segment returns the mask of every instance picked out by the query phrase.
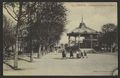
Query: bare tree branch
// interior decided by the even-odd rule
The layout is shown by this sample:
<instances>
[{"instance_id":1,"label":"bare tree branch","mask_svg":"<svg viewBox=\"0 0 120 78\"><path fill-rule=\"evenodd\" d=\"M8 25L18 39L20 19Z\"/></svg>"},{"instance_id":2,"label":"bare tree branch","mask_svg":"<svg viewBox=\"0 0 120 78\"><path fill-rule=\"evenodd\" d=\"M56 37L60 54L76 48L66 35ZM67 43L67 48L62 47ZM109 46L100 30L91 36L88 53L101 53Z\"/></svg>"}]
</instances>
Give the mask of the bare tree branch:
<instances>
[{"instance_id":1,"label":"bare tree branch","mask_svg":"<svg viewBox=\"0 0 120 78\"><path fill-rule=\"evenodd\" d=\"M18 21L9 11L5 5L4 7L10 16L16 21Z\"/></svg>"},{"instance_id":2,"label":"bare tree branch","mask_svg":"<svg viewBox=\"0 0 120 78\"><path fill-rule=\"evenodd\" d=\"M15 11L13 7L13 12L16 16L18 19L17 13L16 15Z\"/></svg>"}]
</instances>

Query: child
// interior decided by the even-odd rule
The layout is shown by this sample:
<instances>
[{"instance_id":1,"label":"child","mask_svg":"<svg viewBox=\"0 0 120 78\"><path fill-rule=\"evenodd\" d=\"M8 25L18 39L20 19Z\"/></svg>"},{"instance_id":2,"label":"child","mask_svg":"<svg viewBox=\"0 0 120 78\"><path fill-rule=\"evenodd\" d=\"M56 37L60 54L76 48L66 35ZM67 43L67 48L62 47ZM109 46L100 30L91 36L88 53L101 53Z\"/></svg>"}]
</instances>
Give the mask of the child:
<instances>
[{"instance_id":1,"label":"child","mask_svg":"<svg viewBox=\"0 0 120 78\"><path fill-rule=\"evenodd\" d=\"M80 58L80 54L78 50L76 53L76 58Z\"/></svg>"},{"instance_id":2,"label":"child","mask_svg":"<svg viewBox=\"0 0 120 78\"><path fill-rule=\"evenodd\" d=\"M82 51L81 53L81 58L84 58Z\"/></svg>"}]
</instances>

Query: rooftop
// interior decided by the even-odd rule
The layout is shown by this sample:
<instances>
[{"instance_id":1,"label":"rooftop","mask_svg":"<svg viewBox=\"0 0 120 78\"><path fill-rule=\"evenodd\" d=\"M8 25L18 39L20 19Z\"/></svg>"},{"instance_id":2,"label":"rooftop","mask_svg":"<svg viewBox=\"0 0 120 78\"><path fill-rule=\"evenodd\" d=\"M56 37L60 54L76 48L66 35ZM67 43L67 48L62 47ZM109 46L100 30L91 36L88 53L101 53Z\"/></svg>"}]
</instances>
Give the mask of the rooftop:
<instances>
[{"instance_id":1,"label":"rooftop","mask_svg":"<svg viewBox=\"0 0 120 78\"><path fill-rule=\"evenodd\" d=\"M82 20L79 26L79 27L76 28L69 33L76 33L81 34L88 33L91 34L89 33L93 34L97 33L97 31L86 26L86 25L83 20L83 17Z\"/></svg>"}]
</instances>

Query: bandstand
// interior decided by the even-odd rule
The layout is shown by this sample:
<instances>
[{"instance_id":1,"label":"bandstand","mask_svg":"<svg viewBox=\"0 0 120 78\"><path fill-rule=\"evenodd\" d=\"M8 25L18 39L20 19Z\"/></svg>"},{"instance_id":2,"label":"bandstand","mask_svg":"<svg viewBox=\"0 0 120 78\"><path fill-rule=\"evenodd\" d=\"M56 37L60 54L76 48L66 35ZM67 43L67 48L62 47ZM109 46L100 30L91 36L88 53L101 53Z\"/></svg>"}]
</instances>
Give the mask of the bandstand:
<instances>
[{"instance_id":1,"label":"bandstand","mask_svg":"<svg viewBox=\"0 0 120 78\"><path fill-rule=\"evenodd\" d=\"M83 20L83 17L82 20L79 26L80 27L78 27L73 30L71 31L73 32L67 33L68 39L68 46L71 46L71 44L75 46L79 46L81 48L94 48L98 46L98 42L99 32L97 32L97 31L86 26L86 25ZM71 37L74 37L74 40L71 40ZM82 37L82 41L81 39Z\"/></svg>"}]
</instances>

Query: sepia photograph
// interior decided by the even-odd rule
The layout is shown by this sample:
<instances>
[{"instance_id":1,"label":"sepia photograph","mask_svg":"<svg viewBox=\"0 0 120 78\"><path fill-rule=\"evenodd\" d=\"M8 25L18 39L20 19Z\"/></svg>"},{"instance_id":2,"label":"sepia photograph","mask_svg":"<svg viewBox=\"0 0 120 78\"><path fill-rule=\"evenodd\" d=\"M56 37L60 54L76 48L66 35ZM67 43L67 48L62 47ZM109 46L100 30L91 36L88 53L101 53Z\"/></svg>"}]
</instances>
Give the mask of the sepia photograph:
<instances>
[{"instance_id":1,"label":"sepia photograph","mask_svg":"<svg viewBox=\"0 0 120 78\"><path fill-rule=\"evenodd\" d=\"M118 76L118 15L118 11L117 2L24 2L3 2L2 7L3 5L3 76Z\"/></svg>"}]
</instances>

